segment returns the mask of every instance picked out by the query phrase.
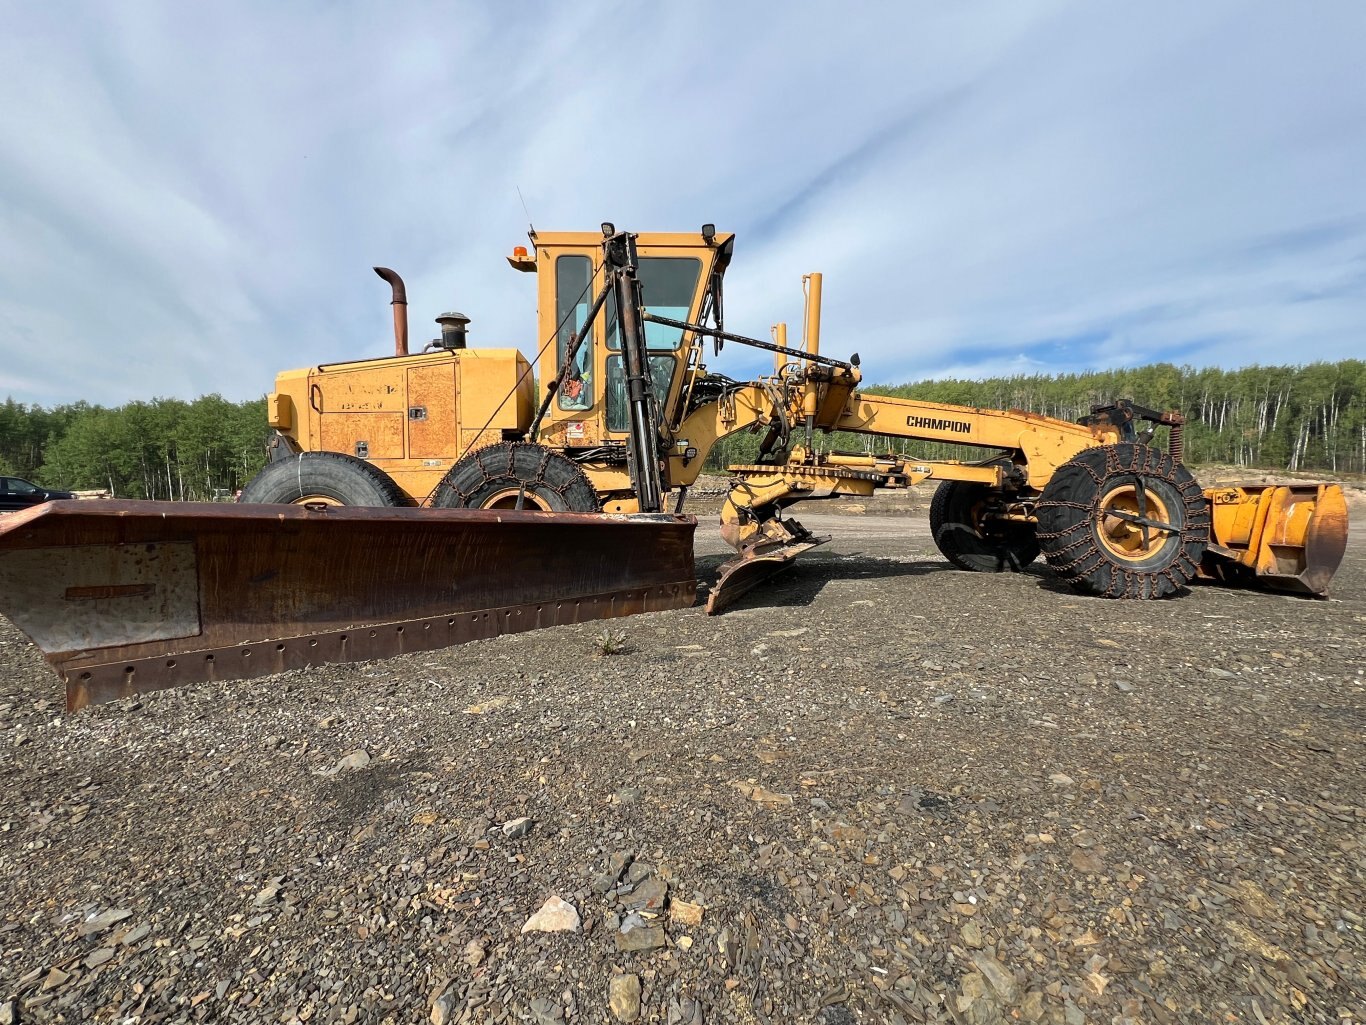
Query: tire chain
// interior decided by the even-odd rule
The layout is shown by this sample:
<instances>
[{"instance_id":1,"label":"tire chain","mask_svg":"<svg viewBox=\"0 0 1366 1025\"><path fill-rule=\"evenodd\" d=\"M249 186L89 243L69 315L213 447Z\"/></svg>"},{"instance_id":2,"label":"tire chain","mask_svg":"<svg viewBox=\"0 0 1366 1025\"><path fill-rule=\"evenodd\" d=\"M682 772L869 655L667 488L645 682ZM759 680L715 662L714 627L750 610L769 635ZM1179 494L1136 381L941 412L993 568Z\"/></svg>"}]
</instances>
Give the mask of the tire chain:
<instances>
[{"instance_id":1,"label":"tire chain","mask_svg":"<svg viewBox=\"0 0 1366 1025\"><path fill-rule=\"evenodd\" d=\"M1189 543L1204 544L1208 542L1211 522L1209 508L1199 484L1191 477L1179 483L1170 479L1176 464L1169 454L1157 449L1136 444L1130 446L1133 457L1126 466L1120 460L1117 446L1105 446L1106 466L1104 474L1099 474L1086 462L1076 462L1093 480L1096 486L1092 502L1084 503L1055 499L1042 499L1036 503L1036 511L1049 508L1068 508L1081 511L1085 516L1060 532L1037 532L1040 541L1061 540L1076 535L1068 545L1046 552L1046 559L1060 577L1070 582L1081 581L1094 566L1092 557L1108 562L1100 551L1092 527L1100 519L1100 503L1104 496L1102 485L1116 474L1132 474L1137 484L1140 475L1158 477L1179 491L1185 516L1180 534L1181 550L1175 562L1154 573L1165 578L1176 592L1195 577L1199 567L1187 554ZM1111 564L1110 584L1100 596L1116 598L1144 598L1145 580L1154 571L1138 571ZM1179 578L1173 571L1178 566L1184 575Z\"/></svg>"},{"instance_id":2,"label":"tire chain","mask_svg":"<svg viewBox=\"0 0 1366 1025\"><path fill-rule=\"evenodd\" d=\"M539 486L557 494L568 503L569 499L566 493L575 481L571 479L561 486L556 486L546 479L546 472L555 454L551 449L530 443L509 443L505 442L487 446L473 452L473 461L479 468L484 477L472 490L467 492L450 483L450 490L460 497L461 505L469 509L472 496L485 485L500 478L520 481L515 472L516 453L519 447L539 449L541 458L535 475L531 480L522 482L527 492ZM483 459L497 448L506 455L506 464L503 468L491 470ZM586 484L592 485L576 464L575 468Z\"/></svg>"}]
</instances>

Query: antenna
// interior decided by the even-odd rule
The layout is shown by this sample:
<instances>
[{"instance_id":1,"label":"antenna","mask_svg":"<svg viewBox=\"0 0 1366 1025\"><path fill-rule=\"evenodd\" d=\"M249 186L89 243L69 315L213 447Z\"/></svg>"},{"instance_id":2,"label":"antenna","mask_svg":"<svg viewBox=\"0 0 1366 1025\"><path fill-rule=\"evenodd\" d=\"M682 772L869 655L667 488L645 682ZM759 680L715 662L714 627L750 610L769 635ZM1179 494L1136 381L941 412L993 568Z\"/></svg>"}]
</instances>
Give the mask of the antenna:
<instances>
[{"instance_id":1,"label":"antenna","mask_svg":"<svg viewBox=\"0 0 1366 1025\"><path fill-rule=\"evenodd\" d=\"M537 236L530 214L519 186L514 185L525 214L528 220L528 237L534 242Z\"/></svg>"}]
</instances>

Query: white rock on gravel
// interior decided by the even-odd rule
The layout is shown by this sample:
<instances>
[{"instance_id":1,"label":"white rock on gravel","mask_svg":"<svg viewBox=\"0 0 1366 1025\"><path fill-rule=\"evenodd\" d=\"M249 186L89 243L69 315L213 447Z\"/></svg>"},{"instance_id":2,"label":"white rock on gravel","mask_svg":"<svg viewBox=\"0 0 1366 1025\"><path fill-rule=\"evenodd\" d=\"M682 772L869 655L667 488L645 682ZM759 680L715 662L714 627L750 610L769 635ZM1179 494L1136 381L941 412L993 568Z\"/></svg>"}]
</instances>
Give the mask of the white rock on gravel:
<instances>
[{"instance_id":1,"label":"white rock on gravel","mask_svg":"<svg viewBox=\"0 0 1366 1025\"><path fill-rule=\"evenodd\" d=\"M86 921L80 928L80 935L87 936L104 931L116 924L132 916L132 911L124 909L111 909L103 912Z\"/></svg>"},{"instance_id":2,"label":"white rock on gravel","mask_svg":"<svg viewBox=\"0 0 1366 1025\"><path fill-rule=\"evenodd\" d=\"M552 896L544 904L522 927L521 932L578 932L581 922L578 911L570 904L557 896Z\"/></svg>"},{"instance_id":3,"label":"white rock on gravel","mask_svg":"<svg viewBox=\"0 0 1366 1025\"><path fill-rule=\"evenodd\" d=\"M365 748L359 748L342 757L333 768L323 773L328 776L336 775L342 772L363 769L370 763L371 758Z\"/></svg>"}]
</instances>

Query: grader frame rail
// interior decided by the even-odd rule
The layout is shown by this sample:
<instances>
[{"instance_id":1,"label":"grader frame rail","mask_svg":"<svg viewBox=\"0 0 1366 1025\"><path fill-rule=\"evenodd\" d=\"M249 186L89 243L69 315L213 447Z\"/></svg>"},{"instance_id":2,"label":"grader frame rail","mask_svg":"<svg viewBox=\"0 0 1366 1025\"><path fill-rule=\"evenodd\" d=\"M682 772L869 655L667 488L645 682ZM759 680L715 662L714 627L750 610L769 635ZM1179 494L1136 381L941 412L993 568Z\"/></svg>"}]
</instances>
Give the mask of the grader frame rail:
<instances>
[{"instance_id":1,"label":"grader frame rail","mask_svg":"<svg viewBox=\"0 0 1366 1025\"><path fill-rule=\"evenodd\" d=\"M18 621L67 681L69 706L197 678L231 679L286 667L408 651L415 623L429 646L555 623L691 604L691 517L676 515L717 441L742 429L763 434L754 462L729 467L734 483L721 512L721 533L736 550L707 598L714 613L824 540L783 514L800 501L939 482L929 513L936 545L959 569L1021 571L1042 553L1057 573L1083 592L1122 599L1175 595L1196 578L1322 595L1346 548L1347 516L1340 486L1329 484L1199 486L1182 462L1183 417L1118 400L1073 423L1020 410L980 409L865 394L858 355L837 359L820 352L821 275L809 274L803 343L789 347L785 325L775 325L771 343L725 329L722 287L735 239L706 224L700 233L630 234L605 223L600 233L536 233L509 258L514 269L536 273L541 345L536 360L545 393L536 396L531 363L514 349L469 348L464 314L440 316L441 338L410 354L404 285L395 271L375 268L393 290L395 355L285 371L268 401L272 460L244 490L236 515L127 502L106 519L56 503L0 528L0 593L33 600ZM945 441L978 449L983 458L970 462L830 451L819 440L837 430L894 440ZM775 353L774 373L746 382L710 372L704 362L706 339L750 345ZM149 626L131 635L119 621L130 616ZM35 566L47 575L42 588L25 581ZM1165 450L1152 445L1158 427L1170 431Z\"/></svg>"}]
</instances>

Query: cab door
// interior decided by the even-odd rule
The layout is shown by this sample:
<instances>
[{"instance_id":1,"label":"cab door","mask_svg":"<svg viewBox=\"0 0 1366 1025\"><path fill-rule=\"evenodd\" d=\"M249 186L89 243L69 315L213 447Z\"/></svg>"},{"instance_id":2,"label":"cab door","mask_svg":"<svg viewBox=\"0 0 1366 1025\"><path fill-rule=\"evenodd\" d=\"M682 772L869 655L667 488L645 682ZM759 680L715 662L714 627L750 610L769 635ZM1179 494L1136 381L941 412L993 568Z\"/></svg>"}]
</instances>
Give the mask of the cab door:
<instances>
[{"instance_id":1,"label":"cab door","mask_svg":"<svg viewBox=\"0 0 1366 1025\"><path fill-rule=\"evenodd\" d=\"M579 251L556 248L548 248L550 272L539 275L541 309L553 311L553 344L549 343L540 363L542 384L548 384L558 373L602 286L600 267L601 253L595 249ZM551 446L571 448L597 446L602 439L601 379L601 319L579 346L568 378L557 393L542 427L542 434Z\"/></svg>"},{"instance_id":2,"label":"cab door","mask_svg":"<svg viewBox=\"0 0 1366 1025\"><path fill-rule=\"evenodd\" d=\"M642 246L637 274L641 284L643 301L647 311L672 319L692 322L699 299L704 260L696 256L652 254L650 249ZM662 409L672 409L681 380L680 366L684 356L684 332L680 329L646 321L644 327L649 366L655 393ZM605 408L606 429L609 434L624 436L629 428L624 366L614 298L609 298L606 311Z\"/></svg>"}]
</instances>

